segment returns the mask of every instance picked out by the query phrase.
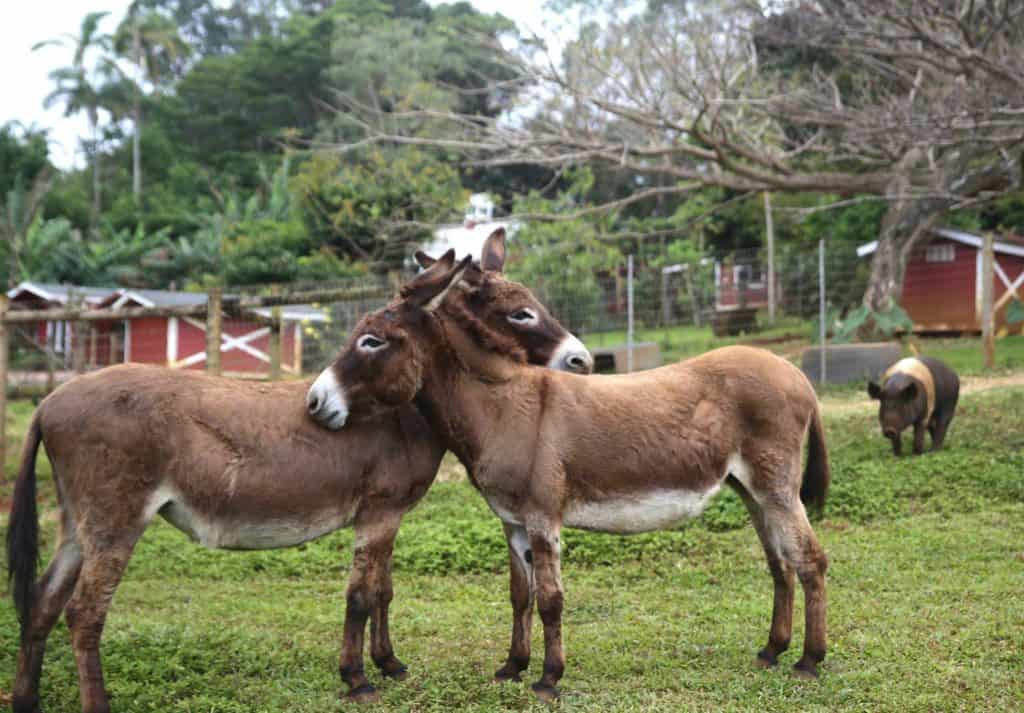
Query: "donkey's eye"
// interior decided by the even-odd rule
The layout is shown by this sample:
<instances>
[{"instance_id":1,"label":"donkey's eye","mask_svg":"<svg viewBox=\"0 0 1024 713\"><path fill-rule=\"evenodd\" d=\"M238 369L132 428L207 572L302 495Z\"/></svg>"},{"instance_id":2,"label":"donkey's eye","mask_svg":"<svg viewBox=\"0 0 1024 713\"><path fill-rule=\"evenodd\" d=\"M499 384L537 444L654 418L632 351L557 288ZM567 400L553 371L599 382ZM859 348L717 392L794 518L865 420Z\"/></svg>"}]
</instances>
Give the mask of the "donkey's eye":
<instances>
[{"instance_id":1,"label":"donkey's eye","mask_svg":"<svg viewBox=\"0 0 1024 713\"><path fill-rule=\"evenodd\" d=\"M364 351L376 351L386 346L387 342L374 335L368 334L359 338L357 344L357 348Z\"/></svg>"},{"instance_id":2,"label":"donkey's eye","mask_svg":"<svg viewBox=\"0 0 1024 713\"><path fill-rule=\"evenodd\" d=\"M531 309L523 308L511 313L508 318L512 322L518 324L531 324L536 322L538 318L535 312Z\"/></svg>"}]
</instances>

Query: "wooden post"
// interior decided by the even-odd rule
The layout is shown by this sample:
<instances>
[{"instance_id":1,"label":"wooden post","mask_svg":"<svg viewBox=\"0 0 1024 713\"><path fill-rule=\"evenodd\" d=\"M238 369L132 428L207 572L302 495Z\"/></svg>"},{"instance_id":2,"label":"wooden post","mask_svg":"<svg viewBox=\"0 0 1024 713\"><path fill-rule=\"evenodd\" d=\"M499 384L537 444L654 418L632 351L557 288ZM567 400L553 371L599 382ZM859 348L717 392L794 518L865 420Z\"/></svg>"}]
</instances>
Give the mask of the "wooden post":
<instances>
[{"instance_id":1,"label":"wooden post","mask_svg":"<svg viewBox=\"0 0 1024 713\"><path fill-rule=\"evenodd\" d=\"M8 326L5 320L8 312L8 296L4 293L0 293L0 481L6 481L7 445L7 401L8 379L8 358L9 354L8 335Z\"/></svg>"},{"instance_id":2,"label":"wooden post","mask_svg":"<svg viewBox=\"0 0 1024 713\"><path fill-rule=\"evenodd\" d=\"M986 232L984 236L981 277L982 281L982 335L985 363L985 369L993 369L995 365L994 311L993 306L995 276L994 271L994 239L991 232Z\"/></svg>"},{"instance_id":3,"label":"wooden post","mask_svg":"<svg viewBox=\"0 0 1024 713\"><path fill-rule=\"evenodd\" d=\"M222 287L209 288L207 306L206 343L207 372L218 377L221 373L222 311Z\"/></svg>"},{"instance_id":4,"label":"wooden post","mask_svg":"<svg viewBox=\"0 0 1024 713\"><path fill-rule=\"evenodd\" d=\"M95 368L97 366L98 344L98 329L94 326L90 326L90 332L89 363L91 368Z\"/></svg>"},{"instance_id":5,"label":"wooden post","mask_svg":"<svg viewBox=\"0 0 1024 713\"><path fill-rule=\"evenodd\" d=\"M699 328L702 326L702 320L700 307L697 296L691 271L691 267L698 263L686 263L684 267L683 273L691 303L693 310L693 315L694 325Z\"/></svg>"},{"instance_id":6,"label":"wooden post","mask_svg":"<svg viewBox=\"0 0 1024 713\"><path fill-rule=\"evenodd\" d=\"M51 394L56 387L56 376L57 360L55 346L56 348L56 334L55 323L51 323L50 333L47 336L45 342L46 346L44 351L47 369L46 395Z\"/></svg>"},{"instance_id":7,"label":"wooden post","mask_svg":"<svg viewBox=\"0 0 1024 713\"><path fill-rule=\"evenodd\" d=\"M769 322L774 325L776 318L776 297L775 290L776 286L775 275L775 256L774 231L772 211L771 192L764 192L764 204L766 231L768 258L768 294Z\"/></svg>"},{"instance_id":8,"label":"wooden post","mask_svg":"<svg viewBox=\"0 0 1024 713\"><path fill-rule=\"evenodd\" d=\"M271 322L269 326L268 347L268 353L270 361L269 374L269 380L274 381L279 380L281 376L281 347L282 307L278 306L274 306L271 310ZM275 295L282 293L280 285L273 285L270 292Z\"/></svg>"},{"instance_id":9,"label":"wooden post","mask_svg":"<svg viewBox=\"0 0 1024 713\"><path fill-rule=\"evenodd\" d=\"M301 322L294 322L293 362L294 372L296 376L301 377L302 373L303 345L303 331Z\"/></svg>"},{"instance_id":10,"label":"wooden post","mask_svg":"<svg viewBox=\"0 0 1024 713\"><path fill-rule=\"evenodd\" d=\"M86 371L87 351L86 324L80 321L75 321L69 325L72 331L71 342L72 340L72 367L76 374L81 374Z\"/></svg>"}]
</instances>

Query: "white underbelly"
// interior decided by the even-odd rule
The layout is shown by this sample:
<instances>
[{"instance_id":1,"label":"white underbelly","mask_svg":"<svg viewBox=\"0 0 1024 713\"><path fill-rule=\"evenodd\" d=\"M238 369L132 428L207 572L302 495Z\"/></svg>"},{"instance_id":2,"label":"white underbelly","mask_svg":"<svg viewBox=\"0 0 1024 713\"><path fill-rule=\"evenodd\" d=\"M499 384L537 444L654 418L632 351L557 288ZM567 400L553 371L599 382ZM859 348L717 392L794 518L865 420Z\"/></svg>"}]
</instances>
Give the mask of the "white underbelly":
<instances>
[{"instance_id":1,"label":"white underbelly","mask_svg":"<svg viewBox=\"0 0 1024 713\"><path fill-rule=\"evenodd\" d=\"M198 512L172 496L153 508L166 520L201 545L212 548L252 550L281 548L297 545L350 525L355 515L356 502L347 507L321 508L309 513L287 517L261 518L255 515L251 517L215 517Z\"/></svg>"},{"instance_id":2,"label":"white underbelly","mask_svg":"<svg viewBox=\"0 0 1024 713\"><path fill-rule=\"evenodd\" d=\"M716 485L707 491L697 492L690 490L671 490L665 489L590 502L571 502L562 520L565 526L582 529L619 534L632 534L670 528L686 520L700 515L710 500L719 490L720 486Z\"/></svg>"}]
</instances>

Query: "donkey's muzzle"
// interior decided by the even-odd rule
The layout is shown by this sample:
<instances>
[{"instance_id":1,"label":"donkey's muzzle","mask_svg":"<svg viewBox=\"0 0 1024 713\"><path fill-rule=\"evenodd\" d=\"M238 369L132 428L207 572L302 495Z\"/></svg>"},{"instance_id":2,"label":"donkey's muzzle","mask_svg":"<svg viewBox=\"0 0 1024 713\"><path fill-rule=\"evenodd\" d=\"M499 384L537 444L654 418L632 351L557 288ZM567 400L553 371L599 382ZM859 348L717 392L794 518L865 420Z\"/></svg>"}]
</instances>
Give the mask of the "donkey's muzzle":
<instances>
[{"instance_id":1,"label":"donkey's muzzle","mask_svg":"<svg viewBox=\"0 0 1024 713\"><path fill-rule=\"evenodd\" d=\"M547 365L552 369L581 374L589 374L593 372L594 366L594 358L579 339L570 334L561 342Z\"/></svg>"},{"instance_id":2,"label":"donkey's muzzle","mask_svg":"<svg viewBox=\"0 0 1024 713\"><path fill-rule=\"evenodd\" d=\"M332 430L337 430L345 426L349 413L347 402L344 393L334 374L333 369L329 368L324 370L311 386L307 393L306 404L307 411L314 420L321 425Z\"/></svg>"}]
</instances>

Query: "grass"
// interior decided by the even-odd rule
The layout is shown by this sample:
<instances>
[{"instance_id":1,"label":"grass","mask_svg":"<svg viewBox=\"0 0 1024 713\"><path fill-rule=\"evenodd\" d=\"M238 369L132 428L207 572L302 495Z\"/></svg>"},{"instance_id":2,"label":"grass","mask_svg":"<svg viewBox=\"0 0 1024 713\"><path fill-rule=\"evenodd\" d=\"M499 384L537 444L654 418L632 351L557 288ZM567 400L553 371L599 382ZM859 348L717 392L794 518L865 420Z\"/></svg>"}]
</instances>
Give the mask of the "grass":
<instances>
[{"instance_id":1,"label":"grass","mask_svg":"<svg viewBox=\"0 0 1024 713\"><path fill-rule=\"evenodd\" d=\"M869 410L826 419L834 482L825 518L814 524L832 560L829 575L830 652L818 683L797 682L787 672L799 651L789 653L778 671L756 671L751 658L766 636L771 606L771 585L755 535L738 500L730 493L718 498L702 519L674 531L625 538L567 531L564 538L565 636L568 664L561 709L585 711L696 710L1015 710L1024 705L1024 436L1024 388L967 395L953 424L945 452L894 459ZM104 639L106 674L116 711L340 711L337 659L352 535L342 531L295 550L245 554L203 550L161 521L147 530L115 600ZM403 526L396 549L396 599L392 607L392 637L413 674L406 683L383 683L384 711L541 709L525 685L494 686L488 679L504 656L508 633L506 554L498 523L467 483L439 482ZM76 675L63 622L52 635L43 685L45 711L78 711ZM0 606L0 689L6 689L13 676L17 627L7 599ZM540 622L535 623L533 676L540 674ZM12 410L16 426L24 427L31 404L17 403ZM42 479L43 502L52 503L52 485ZM54 521L44 515L44 535L51 541ZM794 648L803 637L799 603Z\"/></svg>"}]
</instances>

